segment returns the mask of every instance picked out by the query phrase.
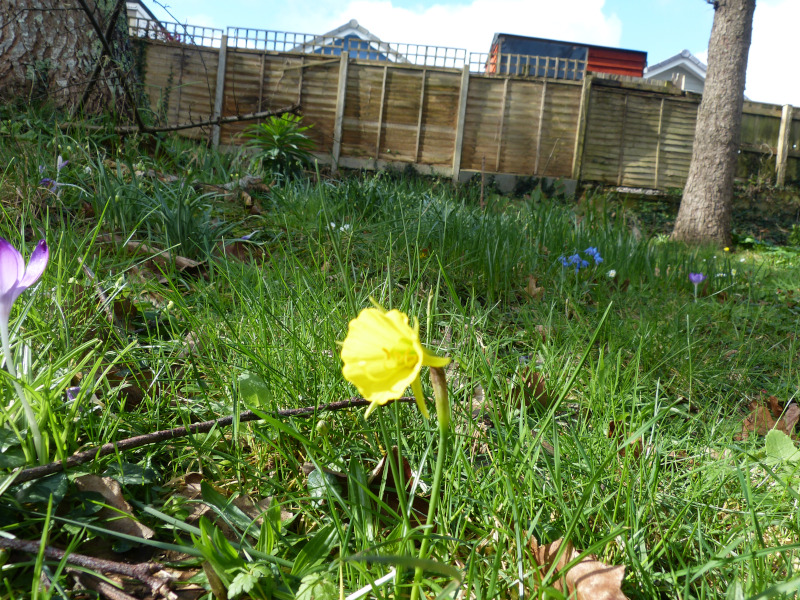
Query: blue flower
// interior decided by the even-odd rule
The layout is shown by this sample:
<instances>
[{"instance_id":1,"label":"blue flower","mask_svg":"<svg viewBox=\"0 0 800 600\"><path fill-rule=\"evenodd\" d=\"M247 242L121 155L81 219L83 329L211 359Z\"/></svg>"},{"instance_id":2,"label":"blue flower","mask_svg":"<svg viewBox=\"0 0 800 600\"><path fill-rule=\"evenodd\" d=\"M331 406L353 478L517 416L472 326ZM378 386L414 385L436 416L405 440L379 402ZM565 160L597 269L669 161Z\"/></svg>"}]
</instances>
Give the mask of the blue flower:
<instances>
[{"instance_id":1,"label":"blue flower","mask_svg":"<svg viewBox=\"0 0 800 600\"><path fill-rule=\"evenodd\" d=\"M588 255L594 259L595 264L599 264L604 261L600 255L599 250L595 247L589 247L583 252Z\"/></svg>"}]
</instances>

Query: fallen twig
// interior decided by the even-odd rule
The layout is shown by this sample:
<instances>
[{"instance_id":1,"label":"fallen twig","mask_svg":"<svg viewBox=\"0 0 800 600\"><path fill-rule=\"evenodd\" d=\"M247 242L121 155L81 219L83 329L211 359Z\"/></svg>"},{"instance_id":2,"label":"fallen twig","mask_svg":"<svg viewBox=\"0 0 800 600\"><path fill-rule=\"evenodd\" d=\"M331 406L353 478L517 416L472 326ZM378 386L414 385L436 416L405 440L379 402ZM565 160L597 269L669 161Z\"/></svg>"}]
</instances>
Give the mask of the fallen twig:
<instances>
[{"instance_id":1,"label":"fallen twig","mask_svg":"<svg viewBox=\"0 0 800 600\"><path fill-rule=\"evenodd\" d=\"M154 576L158 572L163 570L163 564L152 562L131 564L112 561L75 553L68 554L57 548L44 546L44 557L55 560L63 560L68 564L80 566L98 572L122 575L136 579L149 586L153 595L174 598L178 597L169 589L169 580ZM38 554L40 550L40 542L10 538L0 537L0 548L24 552L31 554Z\"/></svg>"},{"instance_id":2,"label":"fallen twig","mask_svg":"<svg viewBox=\"0 0 800 600\"><path fill-rule=\"evenodd\" d=\"M230 416L167 430L163 430L108 443L103 445L76 453L65 460L20 470L13 483L18 484L47 476L119 451L128 450L155 443L174 439L200 433L206 433L217 427L225 427L233 424L234 417ZM357 397L323 405L275 411L269 416L280 417L298 417L309 416L322 412L328 412L369 405L370 401ZM260 416L252 411L245 411L239 414L239 423L261 420ZM400 397L394 402L416 402L415 397Z\"/></svg>"}]
</instances>

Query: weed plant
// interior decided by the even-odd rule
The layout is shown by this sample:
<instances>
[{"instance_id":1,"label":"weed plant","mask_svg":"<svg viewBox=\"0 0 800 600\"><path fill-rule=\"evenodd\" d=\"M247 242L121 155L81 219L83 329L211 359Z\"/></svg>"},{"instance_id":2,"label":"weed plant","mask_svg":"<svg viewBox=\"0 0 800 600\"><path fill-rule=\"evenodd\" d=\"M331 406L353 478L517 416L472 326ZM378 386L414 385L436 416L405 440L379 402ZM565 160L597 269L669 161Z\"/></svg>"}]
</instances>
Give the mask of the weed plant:
<instances>
[{"instance_id":1,"label":"weed plant","mask_svg":"<svg viewBox=\"0 0 800 600\"><path fill-rule=\"evenodd\" d=\"M41 554L5 556L2 591L9 597L65 597L73 584L66 561L43 553L46 546L123 561L158 560L184 572L211 597L338 598L370 585L372 598L400 597L410 589L419 542L425 533L410 511L428 493L437 445L435 428L408 404L394 403L365 420L361 408L279 418L274 411L339 402L357 394L342 377L339 347L350 321L373 299L418 319L424 345L454 360L447 372L454 420L423 588L429 598L446 589L462 598L556 597L557 574L541 579L528 541L547 543L563 538L608 564L626 566L622 589L629 598L790 598L798 588L798 477L769 463L763 436L739 437L750 404L771 395L788 405L798 390L798 255L792 251L692 249L629 232L627 212L598 194L581 204L549 198L538 187L522 200L491 195L482 209L473 193L441 181L375 175L291 180L258 195L261 214L250 214L237 200L208 194L196 181L223 181L242 173L242 161L167 139L159 141L165 153L147 156L136 145L96 144L82 133L70 138L32 116L6 123L0 140L2 171L0 234L27 255L42 236L52 251L40 283L20 297L11 316L12 354L44 435L47 460L63 460L77 451L168 428L255 410L264 418L115 453L50 476L15 485L12 473L33 464L25 424L8 372L0 380L0 525L4 536L34 541ZM100 509L109 502L84 487L89 474L115 479L136 520L152 530L152 537L122 532ZM411 489L397 488L390 469L369 475L394 443L411 468ZM195 271L125 250L126 239L197 259ZM55 190L40 185L39 164L51 169L58 155L69 161ZM576 270L558 260L590 248L603 258ZM548 401L537 401L531 391L532 373L545 384ZM706 274L695 303L689 272ZM147 174L147 169L181 176L172 183ZM219 251L232 243L245 250L236 256Z\"/></svg>"}]
</instances>

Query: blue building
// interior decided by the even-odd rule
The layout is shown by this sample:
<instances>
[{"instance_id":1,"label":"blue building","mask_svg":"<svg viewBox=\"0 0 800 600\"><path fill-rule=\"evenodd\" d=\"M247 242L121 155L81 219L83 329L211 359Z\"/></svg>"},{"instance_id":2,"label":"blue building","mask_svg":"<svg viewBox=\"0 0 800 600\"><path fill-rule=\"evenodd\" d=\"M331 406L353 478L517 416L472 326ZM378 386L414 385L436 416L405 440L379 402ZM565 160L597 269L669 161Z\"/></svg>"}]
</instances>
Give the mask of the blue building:
<instances>
[{"instance_id":1,"label":"blue building","mask_svg":"<svg viewBox=\"0 0 800 600\"><path fill-rule=\"evenodd\" d=\"M402 54L393 49L391 45L382 41L362 26L353 18L347 23L333 30L304 42L292 48L292 52L300 52L334 56L340 56L343 51L348 51L351 57L365 60L388 61L399 63L409 63L408 59Z\"/></svg>"}]
</instances>

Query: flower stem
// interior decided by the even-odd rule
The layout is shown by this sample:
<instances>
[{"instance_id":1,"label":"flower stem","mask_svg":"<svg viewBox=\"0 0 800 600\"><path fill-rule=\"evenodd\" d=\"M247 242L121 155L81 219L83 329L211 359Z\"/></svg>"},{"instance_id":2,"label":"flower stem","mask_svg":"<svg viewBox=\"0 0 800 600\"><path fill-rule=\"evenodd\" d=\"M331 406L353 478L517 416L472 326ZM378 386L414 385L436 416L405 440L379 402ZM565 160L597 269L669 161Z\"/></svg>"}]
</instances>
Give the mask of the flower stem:
<instances>
[{"instance_id":1,"label":"flower stem","mask_svg":"<svg viewBox=\"0 0 800 600\"><path fill-rule=\"evenodd\" d=\"M11 352L9 339L8 324L0 319L0 337L2 344L5 359L5 363L9 372L14 379L13 383L17 394L21 402L30 430L39 461L43 464L46 462L42 445L42 437L35 414L31 406L27 400L24 392L17 379L17 373Z\"/></svg>"},{"instance_id":2,"label":"flower stem","mask_svg":"<svg viewBox=\"0 0 800 600\"><path fill-rule=\"evenodd\" d=\"M439 444L437 452L437 460L435 468L428 514L426 520L426 525L418 556L421 561L426 559L430 542L431 532L439 501L444 463L447 452L451 418L445 372L441 367L431 367L430 376L435 395L439 436ZM422 579L423 571L422 567L416 567L414 580L410 600L418 600L420 593L420 586Z\"/></svg>"},{"instance_id":3,"label":"flower stem","mask_svg":"<svg viewBox=\"0 0 800 600\"><path fill-rule=\"evenodd\" d=\"M435 469L428 514L426 520L426 525L418 556L419 560L425 560L427 557L433 523L438 506L445 458L447 453L447 443L449 435L449 429L439 428L439 446L437 452L437 460ZM413 585L411 592L410 600L418 600L420 596L420 588L423 572L423 567L416 567Z\"/></svg>"}]
</instances>

